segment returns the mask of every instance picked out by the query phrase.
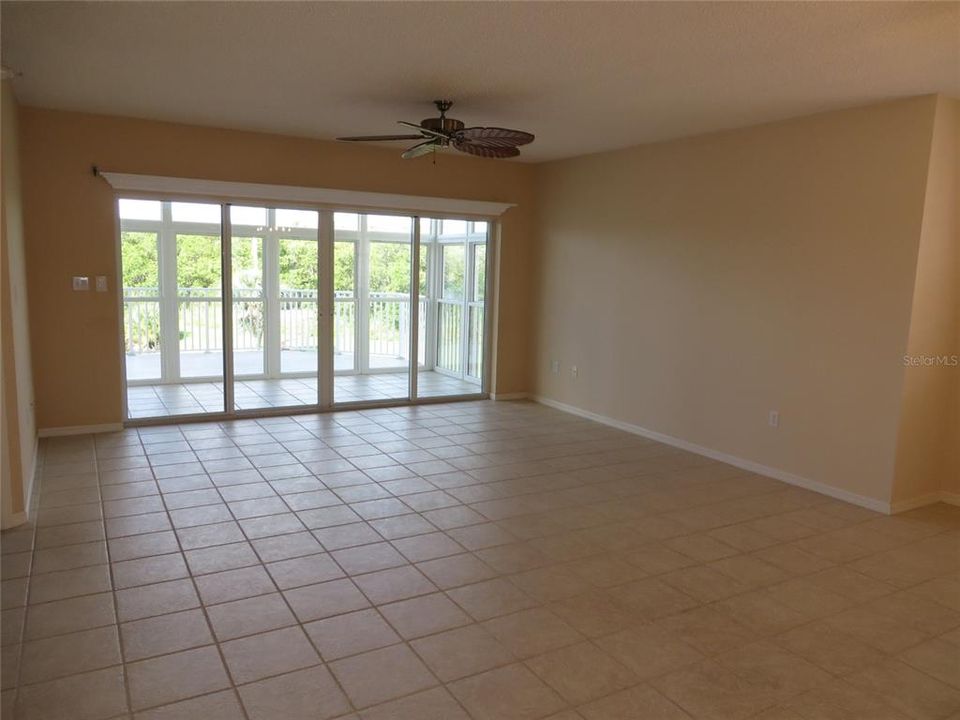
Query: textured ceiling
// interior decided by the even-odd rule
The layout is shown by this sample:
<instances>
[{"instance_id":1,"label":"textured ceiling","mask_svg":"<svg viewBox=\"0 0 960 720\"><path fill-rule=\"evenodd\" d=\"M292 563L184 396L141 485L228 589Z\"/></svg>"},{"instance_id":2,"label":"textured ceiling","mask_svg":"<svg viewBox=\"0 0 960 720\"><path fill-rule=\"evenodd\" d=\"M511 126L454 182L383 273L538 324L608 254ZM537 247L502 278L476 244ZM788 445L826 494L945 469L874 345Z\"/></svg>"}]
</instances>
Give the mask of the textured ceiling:
<instances>
[{"instance_id":1,"label":"textured ceiling","mask_svg":"<svg viewBox=\"0 0 960 720\"><path fill-rule=\"evenodd\" d=\"M431 99L448 96L458 102L452 114L469 124L505 125L534 132L538 140L523 151L525 160L554 159L921 93L960 93L960 3L945 3L775 3L534 3L90 2L2 2L2 63L24 74L14 82L23 104L324 138L345 134L393 133L398 119L417 121L432 114Z\"/></svg>"}]
</instances>

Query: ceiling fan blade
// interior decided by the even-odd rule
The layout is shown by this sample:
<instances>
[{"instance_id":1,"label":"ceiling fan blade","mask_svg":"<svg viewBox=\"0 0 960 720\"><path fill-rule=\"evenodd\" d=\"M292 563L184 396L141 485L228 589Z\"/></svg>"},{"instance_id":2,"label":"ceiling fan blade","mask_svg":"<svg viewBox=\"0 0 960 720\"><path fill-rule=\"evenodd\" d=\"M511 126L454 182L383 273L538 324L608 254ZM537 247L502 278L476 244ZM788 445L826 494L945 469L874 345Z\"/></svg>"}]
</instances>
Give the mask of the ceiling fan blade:
<instances>
[{"instance_id":1,"label":"ceiling fan blade","mask_svg":"<svg viewBox=\"0 0 960 720\"><path fill-rule=\"evenodd\" d=\"M515 157L520 155L519 149L513 146L490 146L465 142L459 142L454 140L452 144L454 148L462 152L482 157L491 158L502 158Z\"/></svg>"},{"instance_id":2,"label":"ceiling fan blade","mask_svg":"<svg viewBox=\"0 0 960 720\"><path fill-rule=\"evenodd\" d=\"M429 153L435 150L437 143L434 139L431 139L413 146L402 153L401 157L404 159L412 159Z\"/></svg>"},{"instance_id":3,"label":"ceiling fan blade","mask_svg":"<svg viewBox=\"0 0 960 720\"><path fill-rule=\"evenodd\" d=\"M398 121L398 124L417 129L426 136L433 136L439 138L446 139L449 137L441 132L426 128L416 124L405 121Z\"/></svg>"},{"instance_id":4,"label":"ceiling fan blade","mask_svg":"<svg viewBox=\"0 0 960 720\"><path fill-rule=\"evenodd\" d=\"M341 137L335 138L339 141L383 141L406 140L422 139L423 135L406 134L408 135L390 135L368 136L361 136Z\"/></svg>"},{"instance_id":5,"label":"ceiling fan blade","mask_svg":"<svg viewBox=\"0 0 960 720\"><path fill-rule=\"evenodd\" d=\"M494 127L470 127L452 133L454 138L463 141L494 147L514 147L532 142L536 138L532 133L511 129Z\"/></svg>"}]
</instances>

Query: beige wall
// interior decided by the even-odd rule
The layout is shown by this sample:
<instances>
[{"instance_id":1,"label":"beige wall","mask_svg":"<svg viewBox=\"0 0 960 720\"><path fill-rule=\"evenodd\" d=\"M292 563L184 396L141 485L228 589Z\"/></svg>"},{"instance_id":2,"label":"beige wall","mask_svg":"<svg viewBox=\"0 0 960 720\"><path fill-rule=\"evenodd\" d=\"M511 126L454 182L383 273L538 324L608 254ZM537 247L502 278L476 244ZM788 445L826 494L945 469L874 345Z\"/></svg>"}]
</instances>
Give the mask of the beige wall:
<instances>
[{"instance_id":1,"label":"beige wall","mask_svg":"<svg viewBox=\"0 0 960 720\"><path fill-rule=\"evenodd\" d=\"M957 432L957 399L960 392L960 367L937 364L909 364L908 360L922 363L938 357L948 358L956 353L960 319L958 287L957 184L957 126L954 116L958 102L942 97L938 101L929 152L929 165L926 181L926 193L916 269L899 428L893 499L895 505L903 506L933 498L958 482L957 450L960 442Z\"/></svg>"},{"instance_id":2,"label":"beige wall","mask_svg":"<svg viewBox=\"0 0 960 720\"><path fill-rule=\"evenodd\" d=\"M925 97L545 164L538 168L539 213L537 318L532 387L538 395L884 503L890 501L906 348L936 98ZM780 428L768 427L768 410L780 411ZM550 371L553 358L563 363L559 376Z\"/></svg>"},{"instance_id":3,"label":"beige wall","mask_svg":"<svg viewBox=\"0 0 960 720\"><path fill-rule=\"evenodd\" d=\"M527 270L532 244L533 168L525 165L442 155L434 166L429 159L402 161L397 150L271 135L29 108L21 109L24 196L38 424L46 428L121 422L121 370L116 293L73 293L70 287L70 276L107 274L112 288L116 282L113 194L106 182L90 174L94 164L108 171L500 201L518 204L503 216L501 237L500 314L495 340L497 367L494 392L520 392L527 388L529 307Z\"/></svg>"},{"instance_id":4,"label":"beige wall","mask_svg":"<svg viewBox=\"0 0 960 720\"><path fill-rule=\"evenodd\" d=\"M28 319L25 255L21 195L17 106L16 98L8 81L2 81L0 128L0 161L2 172L0 238L0 337L2 369L2 465L2 526L7 527L23 521L25 506L29 501L35 461L36 435Z\"/></svg>"}]
</instances>

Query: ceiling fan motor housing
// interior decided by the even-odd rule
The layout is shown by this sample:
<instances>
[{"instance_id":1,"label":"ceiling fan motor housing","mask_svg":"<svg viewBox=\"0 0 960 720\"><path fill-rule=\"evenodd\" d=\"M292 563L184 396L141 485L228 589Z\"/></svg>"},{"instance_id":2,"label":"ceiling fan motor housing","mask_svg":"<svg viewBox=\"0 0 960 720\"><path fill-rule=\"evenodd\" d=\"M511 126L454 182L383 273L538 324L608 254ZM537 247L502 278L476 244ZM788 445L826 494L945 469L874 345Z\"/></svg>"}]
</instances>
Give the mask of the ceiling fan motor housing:
<instances>
[{"instance_id":1,"label":"ceiling fan motor housing","mask_svg":"<svg viewBox=\"0 0 960 720\"><path fill-rule=\"evenodd\" d=\"M450 133L463 129L465 126L463 122L455 119L440 117L438 118L429 118L422 120L420 124L423 128L439 132Z\"/></svg>"}]
</instances>

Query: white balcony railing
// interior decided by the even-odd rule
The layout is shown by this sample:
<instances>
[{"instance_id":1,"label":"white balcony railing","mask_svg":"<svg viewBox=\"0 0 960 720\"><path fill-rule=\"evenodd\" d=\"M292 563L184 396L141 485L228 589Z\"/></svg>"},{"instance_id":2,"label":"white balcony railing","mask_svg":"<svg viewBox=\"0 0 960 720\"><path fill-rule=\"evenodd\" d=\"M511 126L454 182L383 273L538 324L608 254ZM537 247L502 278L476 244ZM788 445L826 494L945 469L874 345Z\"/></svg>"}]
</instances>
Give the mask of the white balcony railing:
<instances>
[{"instance_id":1,"label":"white balcony railing","mask_svg":"<svg viewBox=\"0 0 960 720\"><path fill-rule=\"evenodd\" d=\"M180 288L177 299L177 349L183 353L216 352L222 350L222 300L218 289ZM367 318L368 352L372 356L405 360L408 355L409 321L409 297L403 294L370 293ZM161 348L161 306L159 288L124 288L124 335L127 354L159 353ZM310 290L282 290L279 299L279 338L281 350L316 350L318 346L318 293ZM234 294L233 317L234 352L263 351L266 330L264 297L259 290L238 289ZM358 299L346 293L338 293L334 303L334 351L338 354L352 354L356 352ZM459 339L459 321L441 323L440 338L446 338L448 333ZM428 300L421 300L421 357L426 344L424 320ZM443 339L443 346L452 349L451 341Z\"/></svg>"}]
</instances>

